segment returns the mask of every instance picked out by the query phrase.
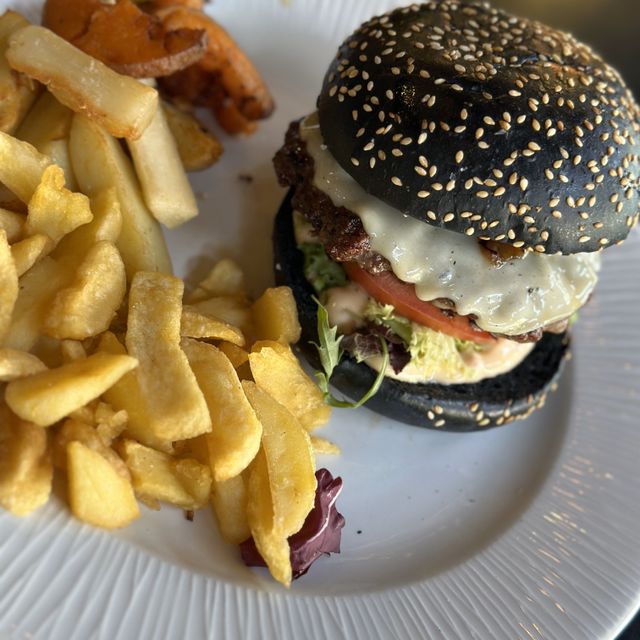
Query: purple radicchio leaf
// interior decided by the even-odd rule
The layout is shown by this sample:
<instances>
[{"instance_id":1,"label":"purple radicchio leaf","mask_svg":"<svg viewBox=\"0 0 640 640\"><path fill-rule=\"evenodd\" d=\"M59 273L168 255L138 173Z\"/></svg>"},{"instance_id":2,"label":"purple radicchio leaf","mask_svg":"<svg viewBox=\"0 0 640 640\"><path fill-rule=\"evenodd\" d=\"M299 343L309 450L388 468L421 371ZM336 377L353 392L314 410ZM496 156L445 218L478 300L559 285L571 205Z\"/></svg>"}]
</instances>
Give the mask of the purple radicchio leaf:
<instances>
[{"instance_id":1,"label":"purple radicchio leaf","mask_svg":"<svg viewBox=\"0 0 640 640\"><path fill-rule=\"evenodd\" d=\"M334 478L328 470L323 468L316 471L317 486L314 507L308 515L300 531L289 537L290 555L292 567L292 578L296 579L305 574L313 563L323 554L340 553L341 531L345 523L344 517L337 511L336 501L342 489L343 482L340 477ZM240 544L241 557L247 566L266 566L255 545L254 538L250 538Z\"/></svg>"}]
</instances>

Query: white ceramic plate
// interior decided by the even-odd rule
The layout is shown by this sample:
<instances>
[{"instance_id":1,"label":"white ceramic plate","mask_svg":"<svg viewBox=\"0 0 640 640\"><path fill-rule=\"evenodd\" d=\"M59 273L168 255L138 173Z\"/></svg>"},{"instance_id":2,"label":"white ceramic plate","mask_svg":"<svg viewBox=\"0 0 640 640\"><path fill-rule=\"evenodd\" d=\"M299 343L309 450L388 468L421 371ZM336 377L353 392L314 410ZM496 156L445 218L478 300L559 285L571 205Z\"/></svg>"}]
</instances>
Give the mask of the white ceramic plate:
<instances>
[{"instance_id":1,"label":"white ceramic plate","mask_svg":"<svg viewBox=\"0 0 640 640\"><path fill-rule=\"evenodd\" d=\"M366 410L336 413L323 434L341 445L343 456L320 461L346 481L338 506L347 518L341 554L320 561L287 592L261 571L244 568L235 549L220 541L209 513L199 512L191 524L176 510L146 511L136 524L114 535L74 522L59 499L24 520L0 513L0 637L57 639L122 638L302 638L566 639L612 639L640 603L640 476L637 472L640 437L640 342L638 338L640 241L636 233L624 246L607 251L602 280L575 333L575 354L558 391L543 410L527 421L484 433L460 435L419 430L382 419ZM278 112L252 139L229 142L221 164L194 179L201 201L201 217L168 236L178 274L203 269L217 257L233 256L246 268L254 292L271 282L270 222L282 196L269 163L290 120L311 110L325 70L340 40L361 21L393 4L387 0L338 2L306 0L216 0L211 9L255 59L277 97ZM37 21L40 3L30 0L12 4Z\"/></svg>"}]
</instances>

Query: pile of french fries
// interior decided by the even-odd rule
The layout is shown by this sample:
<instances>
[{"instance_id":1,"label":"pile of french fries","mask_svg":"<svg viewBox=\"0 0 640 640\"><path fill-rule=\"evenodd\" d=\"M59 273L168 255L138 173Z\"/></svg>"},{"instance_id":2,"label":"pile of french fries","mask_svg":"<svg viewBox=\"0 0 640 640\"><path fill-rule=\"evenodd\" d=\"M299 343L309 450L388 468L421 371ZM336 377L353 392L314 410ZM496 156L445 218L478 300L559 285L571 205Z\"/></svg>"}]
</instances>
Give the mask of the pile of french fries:
<instances>
[{"instance_id":1,"label":"pile of french fries","mask_svg":"<svg viewBox=\"0 0 640 640\"><path fill-rule=\"evenodd\" d=\"M31 25L11 11L0 17L0 293L0 507L25 516L49 500L54 469L66 476L70 511L83 522L106 528L124 527L140 516L139 501L156 510L161 501L191 511L212 505L223 537L235 545L252 536L274 577L287 586L292 579L287 538L300 529L313 506L316 487L314 452L335 453L335 446L308 433L328 420L329 411L318 388L301 368L290 347L301 336L292 291L284 287L268 289L253 304L245 293L243 274L234 262L222 259L198 285L185 293L185 282L171 274L171 264L158 221L173 227L198 211L154 88L112 71L43 28ZM128 144L132 161L123 150L120 138Z\"/></svg>"}]
</instances>

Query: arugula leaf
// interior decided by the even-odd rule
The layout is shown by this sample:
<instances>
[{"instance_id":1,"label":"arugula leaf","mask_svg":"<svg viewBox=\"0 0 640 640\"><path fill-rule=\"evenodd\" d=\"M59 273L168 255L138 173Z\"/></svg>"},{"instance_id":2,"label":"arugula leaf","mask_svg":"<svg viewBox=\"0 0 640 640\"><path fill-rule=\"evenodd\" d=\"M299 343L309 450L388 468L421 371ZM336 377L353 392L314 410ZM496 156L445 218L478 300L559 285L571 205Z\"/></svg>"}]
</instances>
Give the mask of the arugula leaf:
<instances>
[{"instance_id":1,"label":"arugula leaf","mask_svg":"<svg viewBox=\"0 0 640 640\"><path fill-rule=\"evenodd\" d=\"M370 389L356 402L351 402L335 398L330 391L329 382L335 368L339 363L344 353L340 345L343 336L337 336L337 327L330 327L327 310L316 297L312 297L318 306L317 321L317 330L320 344L313 343L318 351L323 371L316 371L315 375L326 403L331 406L341 408L357 408L361 406L377 393L384 379L384 373L389 362L389 356L386 342L383 337L380 337L383 361L377 376Z\"/></svg>"}]
</instances>

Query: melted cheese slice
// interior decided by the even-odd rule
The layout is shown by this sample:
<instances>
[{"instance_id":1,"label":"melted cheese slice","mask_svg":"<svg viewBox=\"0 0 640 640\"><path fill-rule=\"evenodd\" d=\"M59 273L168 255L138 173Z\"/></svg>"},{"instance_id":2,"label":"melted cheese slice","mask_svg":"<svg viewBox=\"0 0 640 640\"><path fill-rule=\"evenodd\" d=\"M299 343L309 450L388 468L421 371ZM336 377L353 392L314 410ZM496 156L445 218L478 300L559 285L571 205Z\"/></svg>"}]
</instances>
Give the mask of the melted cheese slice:
<instances>
[{"instance_id":1,"label":"melted cheese slice","mask_svg":"<svg viewBox=\"0 0 640 640\"><path fill-rule=\"evenodd\" d=\"M372 249L388 259L393 271L400 280L414 284L417 297L425 301L446 298L454 302L457 312L462 315L473 314L479 327L487 331L507 335L522 334L567 318L586 302L596 283L600 264L600 253L581 253L568 256L542 254L530 252L523 257L509 260L498 267L488 259L477 240L463 234L438 228L402 213L368 193L340 167L323 142L316 112L301 122L301 135L315 164L314 185L330 197L334 205L346 207L360 218L370 239Z\"/></svg>"}]
</instances>

